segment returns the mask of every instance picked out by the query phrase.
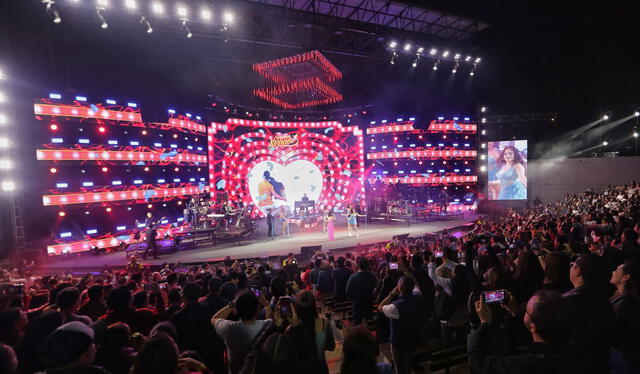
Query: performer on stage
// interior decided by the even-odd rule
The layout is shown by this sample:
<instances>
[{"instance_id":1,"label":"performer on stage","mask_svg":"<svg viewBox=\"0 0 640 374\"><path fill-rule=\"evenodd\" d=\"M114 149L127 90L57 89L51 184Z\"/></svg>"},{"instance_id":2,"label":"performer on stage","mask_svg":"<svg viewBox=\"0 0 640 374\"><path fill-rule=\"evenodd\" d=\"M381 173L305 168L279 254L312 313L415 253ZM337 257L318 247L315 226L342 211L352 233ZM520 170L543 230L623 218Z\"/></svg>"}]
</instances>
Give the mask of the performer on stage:
<instances>
[{"instance_id":1,"label":"performer on stage","mask_svg":"<svg viewBox=\"0 0 640 374\"><path fill-rule=\"evenodd\" d=\"M146 249L142 256L144 260L151 251L154 259L158 258L157 254L156 235L157 234L156 227L158 221L155 220L151 212L148 212L145 220L146 232Z\"/></svg>"},{"instance_id":2,"label":"performer on stage","mask_svg":"<svg viewBox=\"0 0 640 374\"><path fill-rule=\"evenodd\" d=\"M302 215L303 209L305 214L308 214L308 205L309 199L306 193L304 193L302 199L301 197L301 201L303 204L300 209L300 215Z\"/></svg>"},{"instance_id":3,"label":"performer on stage","mask_svg":"<svg viewBox=\"0 0 640 374\"><path fill-rule=\"evenodd\" d=\"M188 223L191 228L195 228L197 226L198 220L198 203L195 197L192 197L187 207L188 209Z\"/></svg>"},{"instance_id":4,"label":"performer on stage","mask_svg":"<svg viewBox=\"0 0 640 374\"><path fill-rule=\"evenodd\" d=\"M440 202L441 212L445 212L447 211L448 199L448 195L446 190L444 188L440 193L439 198L440 196Z\"/></svg>"},{"instance_id":5,"label":"performer on stage","mask_svg":"<svg viewBox=\"0 0 640 374\"><path fill-rule=\"evenodd\" d=\"M274 221L274 217L272 213L272 209L268 207L267 212L267 221L268 231L268 235L271 239L275 239Z\"/></svg>"},{"instance_id":6,"label":"performer on stage","mask_svg":"<svg viewBox=\"0 0 640 374\"><path fill-rule=\"evenodd\" d=\"M334 226L335 216L332 210L331 210L326 213L326 214L324 218L324 223L326 227L325 231L328 233L328 240L333 241L335 240L334 230Z\"/></svg>"},{"instance_id":7,"label":"performer on stage","mask_svg":"<svg viewBox=\"0 0 640 374\"><path fill-rule=\"evenodd\" d=\"M349 236L353 236L353 231L355 231L355 236L358 237L359 233L357 225L357 217L361 215L356 212L354 208L349 208L347 216L346 214L348 224Z\"/></svg>"},{"instance_id":8,"label":"performer on stage","mask_svg":"<svg viewBox=\"0 0 640 374\"><path fill-rule=\"evenodd\" d=\"M279 220L281 224L281 234L283 237L287 236L287 226L286 210L285 206L283 206L279 208Z\"/></svg>"}]
</instances>

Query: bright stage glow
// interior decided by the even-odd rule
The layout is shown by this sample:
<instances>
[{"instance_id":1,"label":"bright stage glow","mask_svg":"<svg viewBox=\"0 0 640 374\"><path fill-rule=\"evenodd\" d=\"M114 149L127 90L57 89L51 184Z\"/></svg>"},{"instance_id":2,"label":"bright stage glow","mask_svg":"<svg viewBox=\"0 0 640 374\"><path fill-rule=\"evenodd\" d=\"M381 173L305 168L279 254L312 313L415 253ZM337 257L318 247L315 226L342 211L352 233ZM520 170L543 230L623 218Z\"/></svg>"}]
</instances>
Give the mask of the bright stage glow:
<instances>
[{"instance_id":1,"label":"bright stage glow","mask_svg":"<svg viewBox=\"0 0 640 374\"><path fill-rule=\"evenodd\" d=\"M0 148L6 148L10 147L11 144L8 138L4 137L0 137Z\"/></svg>"},{"instance_id":2,"label":"bright stage glow","mask_svg":"<svg viewBox=\"0 0 640 374\"><path fill-rule=\"evenodd\" d=\"M159 2L154 2L151 7L153 12L158 15L164 14L165 10L164 4Z\"/></svg>"},{"instance_id":3,"label":"bright stage glow","mask_svg":"<svg viewBox=\"0 0 640 374\"><path fill-rule=\"evenodd\" d=\"M606 115L603 115L602 119L604 120L608 120L609 118L609 116L605 114Z\"/></svg>"},{"instance_id":4,"label":"bright stage glow","mask_svg":"<svg viewBox=\"0 0 640 374\"><path fill-rule=\"evenodd\" d=\"M178 5L176 8L177 15L183 19L187 19L186 18L188 15L188 11L186 7L182 5Z\"/></svg>"},{"instance_id":5,"label":"bright stage glow","mask_svg":"<svg viewBox=\"0 0 640 374\"><path fill-rule=\"evenodd\" d=\"M437 49L433 48L430 50L430 55L432 55L432 56L437 54Z\"/></svg>"},{"instance_id":6,"label":"bright stage glow","mask_svg":"<svg viewBox=\"0 0 640 374\"><path fill-rule=\"evenodd\" d=\"M8 119L7 116L1 113L0 114L0 125L4 125L8 123Z\"/></svg>"},{"instance_id":7,"label":"bright stage glow","mask_svg":"<svg viewBox=\"0 0 640 374\"><path fill-rule=\"evenodd\" d=\"M6 181L2 181L1 186L0 184L2 190L6 192L10 192L15 190L16 188L16 186L14 182L9 180L4 180Z\"/></svg>"},{"instance_id":8,"label":"bright stage glow","mask_svg":"<svg viewBox=\"0 0 640 374\"><path fill-rule=\"evenodd\" d=\"M396 41L392 41L389 43L389 47L392 49L395 49L397 47L397 43Z\"/></svg>"},{"instance_id":9,"label":"bright stage glow","mask_svg":"<svg viewBox=\"0 0 640 374\"><path fill-rule=\"evenodd\" d=\"M405 53L406 52L410 51L412 47L410 43L406 43L408 44L405 44L403 50L404 48Z\"/></svg>"},{"instance_id":10,"label":"bright stage glow","mask_svg":"<svg viewBox=\"0 0 640 374\"><path fill-rule=\"evenodd\" d=\"M131 10L133 10L137 9L137 4L135 0L125 0L125 7Z\"/></svg>"},{"instance_id":11,"label":"bright stage glow","mask_svg":"<svg viewBox=\"0 0 640 374\"><path fill-rule=\"evenodd\" d=\"M210 21L212 17L212 15L211 11L207 8L203 8L200 13L201 19L205 20L206 21Z\"/></svg>"},{"instance_id":12,"label":"bright stage glow","mask_svg":"<svg viewBox=\"0 0 640 374\"><path fill-rule=\"evenodd\" d=\"M233 23L235 16L234 18L234 14L228 11L223 14L223 20L225 24L228 24Z\"/></svg>"},{"instance_id":13,"label":"bright stage glow","mask_svg":"<svg viewBox=\"0 0 640 374\"><path fill-rule=\"evenodd\" d=\"M445 58L449 56L450 52L447 50L445 50L442 55L442 57L443 57Z\"/></svg>"},{"instance_id":14,"label":"bright stage glow","mask_svg":"<svg viewBox=\"0 0 640 374\"><path fill-rule=\"evenodd\" d=\"M634 131L633 133L633 137L634 137L638 138L639 134L638 132Z\"/></svg>"},{"instance_id":15,"label":"bright stage glow","mask_svg":"<svg viewBox=\"0 0 640 374\"><path fill-rule=\"evenodd\" d=\"M608 140L607 142L606 140L602 142L603 147L604 146L607 146L608 144Z\"/></svg>"},{"instance_id":16,"label":"bright stage glow","mask_svg":"<svg viewBox=\"0 0 640 374\"><path fill-rule=\"evenodd\" d=\"M4 170L8 170L13 168L13 164L11 160L7 159L0 159L0 169Z\"/></svg>"},{"instance_id":17,"label":"bright stage glow","mask_svg":"<svg viewBox=\"0 0 640 374\"><path fill-rule=\"evenodd\" d=\"M419 54L422 54L424 50L424 49L423 47L419 47L417 50L418 55Z\"/></svg>"},{"instance_id":18,"label":"bright stage glow","mask_svg":"<svg viewBox=\"0 0 640 374\"><path fill-rule=\"evenodd\" d=\"M635 117L640 117L640 112L639 111L635 111L634 114Z\"/></svg>"}]
</instances>

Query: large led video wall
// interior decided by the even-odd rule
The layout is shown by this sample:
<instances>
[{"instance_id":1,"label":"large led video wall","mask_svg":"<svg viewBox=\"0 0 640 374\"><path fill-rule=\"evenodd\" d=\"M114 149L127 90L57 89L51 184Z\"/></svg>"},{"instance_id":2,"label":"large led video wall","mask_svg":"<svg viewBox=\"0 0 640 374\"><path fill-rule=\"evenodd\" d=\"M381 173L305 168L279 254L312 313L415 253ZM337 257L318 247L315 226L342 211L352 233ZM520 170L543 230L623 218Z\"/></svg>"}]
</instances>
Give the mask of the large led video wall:
<instances>
[{"instance_id":1,"label":"large led video wall","mask_svg":"<svg viewBox=\"0 0 640 374\"><path fill-rule=\"evenodd\" d=\"M50 98L38 100L34 105L35 118L40 121L42 130L37 134L39 146L36 152L42 176L42 203L53 224L51 230L51 244L46 248L50 255L87 251L93 248L108 248L133 242L136 231L140 230L144 239L144 217L150 211L156 219L164 217L158 230L160 235L184 229L183 209L191 196L204 193L208 184L206 127L198 116L181 116L170 113L166 122L144 122L140 108L133 102L118 103L113 99L92 103L85 97L77 97L73 100L64 100L61 94L51 94Z\"/></svg>"},{"instance_id":2,"label":"large led video wall","mask_svg":"<svg viewBox=\"0 0 640 374\"><path fill-rule=\"evenodd\" d=\"M230 118L224 123L213 123L210 129L209 139L210 159L209 163L211 189L218 195L217 199L230 201L238 207L250 207L252 216L264 216L269 208L278 208L284 206L293 212L296 201L301 201L304 195L315 204L316 209L332 208L341 209L350 204L354 206L364 206L365 202L363 179L365 169L362 131L356 126L345 126L337 121L313 122L275 122Z\"/></svg>"},{"instance_id":3,"label":"large led video wall","mask_svg":"<svg viewBox=\"0 0 640 374\"><path fill-rule=\"evenodd\" d=\"M489 200L523 200L527 199L527 170L528 144L527 140L510 140L510 141L488 142L488 192Z\"/></svg>"}]
</instances>

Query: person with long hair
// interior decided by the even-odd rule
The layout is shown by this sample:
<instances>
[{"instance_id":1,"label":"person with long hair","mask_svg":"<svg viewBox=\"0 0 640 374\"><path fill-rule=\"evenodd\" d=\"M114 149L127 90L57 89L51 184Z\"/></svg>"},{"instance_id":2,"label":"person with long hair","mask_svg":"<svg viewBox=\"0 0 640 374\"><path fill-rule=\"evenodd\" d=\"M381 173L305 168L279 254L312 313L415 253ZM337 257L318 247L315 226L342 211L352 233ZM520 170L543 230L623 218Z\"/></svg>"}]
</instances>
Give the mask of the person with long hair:
<instances>
[{"instance_id":1,"label":"person with long hair","mask_svg":"<svg viewBox=\"0 0 640 374\"><path fill-rule=\"evenodd\" d=\"M303 325L314 339L318 357L320 362L326 363L325 356L325 351L333 351L335 348L335 341L330 323L322 316L318 314L316 299L311 291L304 290L299 292L296 296L294 307L299 318Z\"/></svg>"},{"instance_id":2,"label":"person with long hair","mask_svg":"<svg viewBox=\"0 0 640 374\"><path fill-rule=\"evenodd\" d=\"M355 232L355 236L358 237L359 235L357 220L358 215L359 216L363 216L356 212L355 208L349 208L346 216L347 218L348 228L349 232L349 236L353 236L353 232Z\"/></svg>"},{"instance_id":3,"label":"person with long hair","mask_svg":"<svg viewBox=\"0 0 640 374\"><path fill-rule=\"evenodd\" d=\"M640 342L638 338L640 334L640 292L640 265L632 262L626 262L613 271L610 282L617 288L611 299L614 311L614 321L612 350L610 358L610 364L612 368L612 374L628 374L640 372Z\"/></svg>"},{"instance_id":4,"label":"person with long hair","mask_svg":"<svg viewBox=\"0 0 640 374\"><path fill-rule=\"evenodd\" d=\"M334 222L336 218L334 214L332 209L325 213L324 219L325 227L325 231L327 232L328 236L328 240L333 241L335 240L334 227Z\"/></svg>"},{"instance_id":5,"label":"person with long hair","mask_svg":"<svg viewBox=\"0 0 640 374\"><path fill-rule=\"evenodd\" d=\"M343 347L343 356L340 373L343 374L392 374L393 370L389 364L385 363L377 363L378 351L378 346L375 339L369 330L361 326L357 326L347 334L344 340Z\"/></svg>"},{"instance_id":6,"label":"person with long hair","mask_svg":"<svg viewBox=\"0 0 640 374\"><path fill-rule=\"evenodd\" d=\"M565 253L559 252L551 252L545 256L544 269L544 280L541 289L546 290L554 290L563 293L569 291L572 287L569 277L570 263L570 259Z\"/></svg>"},{"instance_id":7,"label":"person with long hair","mask_svg":"<svg viewBox=\"0 0 640 374\"><path fill-rule=\"evenodd\" d=\"M531 298L532 295L541 288L544 278L544 272L540 263L536 255L532 251L524 250L519 253L515 273L515 286L516 296L519 302L524 303Z\"/></svg>"},{"instance_id":8,"label":"person with long hair","mask_svg":"<svg viewBox=\"0 0 640 374\"><path fill-rule=\"evenodd\" d=\"M519 200L526 199L527 195L527 178L525 173L524 160L519 151L513 146L506 146L496 160L496 165L495 180L489 180L489 188L492 193L493 200Z\"/></svg>"}]
</instances>

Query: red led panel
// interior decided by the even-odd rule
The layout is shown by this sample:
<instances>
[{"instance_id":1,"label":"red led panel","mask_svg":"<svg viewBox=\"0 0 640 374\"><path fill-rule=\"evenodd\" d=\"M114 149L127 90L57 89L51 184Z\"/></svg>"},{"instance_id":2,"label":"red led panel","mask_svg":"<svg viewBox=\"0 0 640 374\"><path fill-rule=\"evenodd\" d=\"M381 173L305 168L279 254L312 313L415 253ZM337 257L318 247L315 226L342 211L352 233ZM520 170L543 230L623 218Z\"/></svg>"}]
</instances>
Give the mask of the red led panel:
<instances>
[{"instance_id":1,"label":"red led panel","mask_svg":"<svg viewBox=\"0 0 640 374\"><path fill-rule=\"evenodd\" d=\"M446 121L431 121L431 122L427 131L430 132L460 132L477 133L477 124L461 124L455 121L448 120Z\"/></svg>"},{"instance_id":2,"label":"red led panel","mask_svg":"<svg viewBox=\"0 0 640 374\"><path fill-rule=\"evenodd\" d=\"M332 87L318 78L310 78L310 79L289 83L285 83L270 87L255 89L253 94L262 99L285 109L297 109L307 107L330 104L343 100L343 96Z\"/></svg>"},{"instance_id":3,"label":"red led panel","mask_svg":"<svg viewBox=\"0 0 640 374\"><path fill-rule=\"evenodd\" d=\"M34 104L34 114L42 116L55 116L66 117L89 118L120 121L137 122L142 122L141 113L130 111L117 111L106 109L99 109L96 113L91 107L70 105L46 104L36 103L38 104Z\"/></svg>"},{"instance_id":4,"label":"red led panel","mask_svg":"<svg viewBox=\"0 0 640 374\"><path fill-rule=\"evenodd\" d=\"M145 200L145 194L149 191L156 191L152 198L168 198L180 196L196 194L201 192L197 187L189 185L184 187L168 188L153 188L143 187L139 189L123 191L106 191L82 193L59 194L53 195L45 195L42 197L44 206L58 206L109 202L131 200Z\"/></svg>"},{"instance_id":5,"label":"red led panel","mask_svg":"<svg viewBox=\"0 0 640 374\"><path fill-rule=\"evenodd\" d=\"M433 148L429 148L424 150L408 151L380 152L372 153L368 153L367 158L370 159L390 159L413 158L445 159L458 158L475 158L477 155L477 151L473 150L461 150L452 148L443 150Z\"/></svg>"},{"instance_id":6,"label":"red led panel","mask_svg":"<svg viewBox=\"0 0 640 374\"><path fill-rule=\"evenodd\" d=\"M390 183L397 184L395 183L410 184L428 184L432 185L455 184L459 184L474 183L478 181L478 176L446 176L438 177L406 176L404 177L386 177L379 179L386 184Z\"/></svg>"},{"instance_id":7,"label":"red led panel","mask_svg":"<svg viewBox=\"0 0 640 374\"><path fill-rule=\"evenodd\" d=\"M335 121L309 122L292 122L266 121L248 120L233 118L228 118L226 124L216 123L212 123L211 125L215 130L228 131L235 129L236 125L245 126L271 128L328 128L333 127L342 128L342 123Z\"/></svg>"},{"instance_id":8,"label":"red led panel","mask_svg":"<svg viewBox=\"0 0 640 374\"><path fill-rule=\"evenodd\" d=\"M194 154L187 152L183 152L173 156L169 156L161 157L166 152L145 152L123 151L82 150L82 149L75 150L65 149L37 149L37 160L64 161L72 160L81 161L87 161L91 160L100 161L157 161L181 163L207 163L207 156Z\"/></svg>"},{"instance_id":9,"label":"red led panel","mask_svg":"<svg viewBox=\"0 0 640 374\"><path fill-rule=\"evenodd\" d=\"M311 76L316 76L330 82L342 79L342 73L328 60L318 51L314 50L309 52L261 63L254 64L253 69L265 78L275 83L280 84L294 81L294 80Z\"/></svg>"},{"instance_id":10,"label":"red led panel","mask_svg":"<svg viewBox=\"0 0 640 374\"><path fill-rule=\"evenodd\" d=\"M373 127L367 129L367 134L377 134L397 132L414 131L413 122L409 122L406 124L391 124L384 126Z\"/></svg>"},{"instance_id":11,"label":"red led panel","mask_svg":"<svg viewBox=\"0 0 640 374\"><path fill-rule=\"evenodd\" d=\"M98 248L105 248L118 246L122 242L127 244L145 240L145 234L143 230L140 240L134 240L131 235L126 235L123 237L117 237L109 236L97 239L82 241L70 242L68 243L51 245L47 246L47 251L48 255L57 255L89 251L94 246ZM184 232L186 227L182 226L181 227L162 229L157 229L157 237L162 238L166 234L172 235L175 233Z\"/></svg>"},{"instance_id":12,"label":"red led panel","mask_svg":"<svg viewBox=\"0 0 640 374\"><path fill-rule=\"evenodd\" d=\"M206 126L202 124L186 119L177 118L171 118L168 122L167 126L176 128L185 129L205 133L207 132Z\"/></svg>"}]
</instances>

